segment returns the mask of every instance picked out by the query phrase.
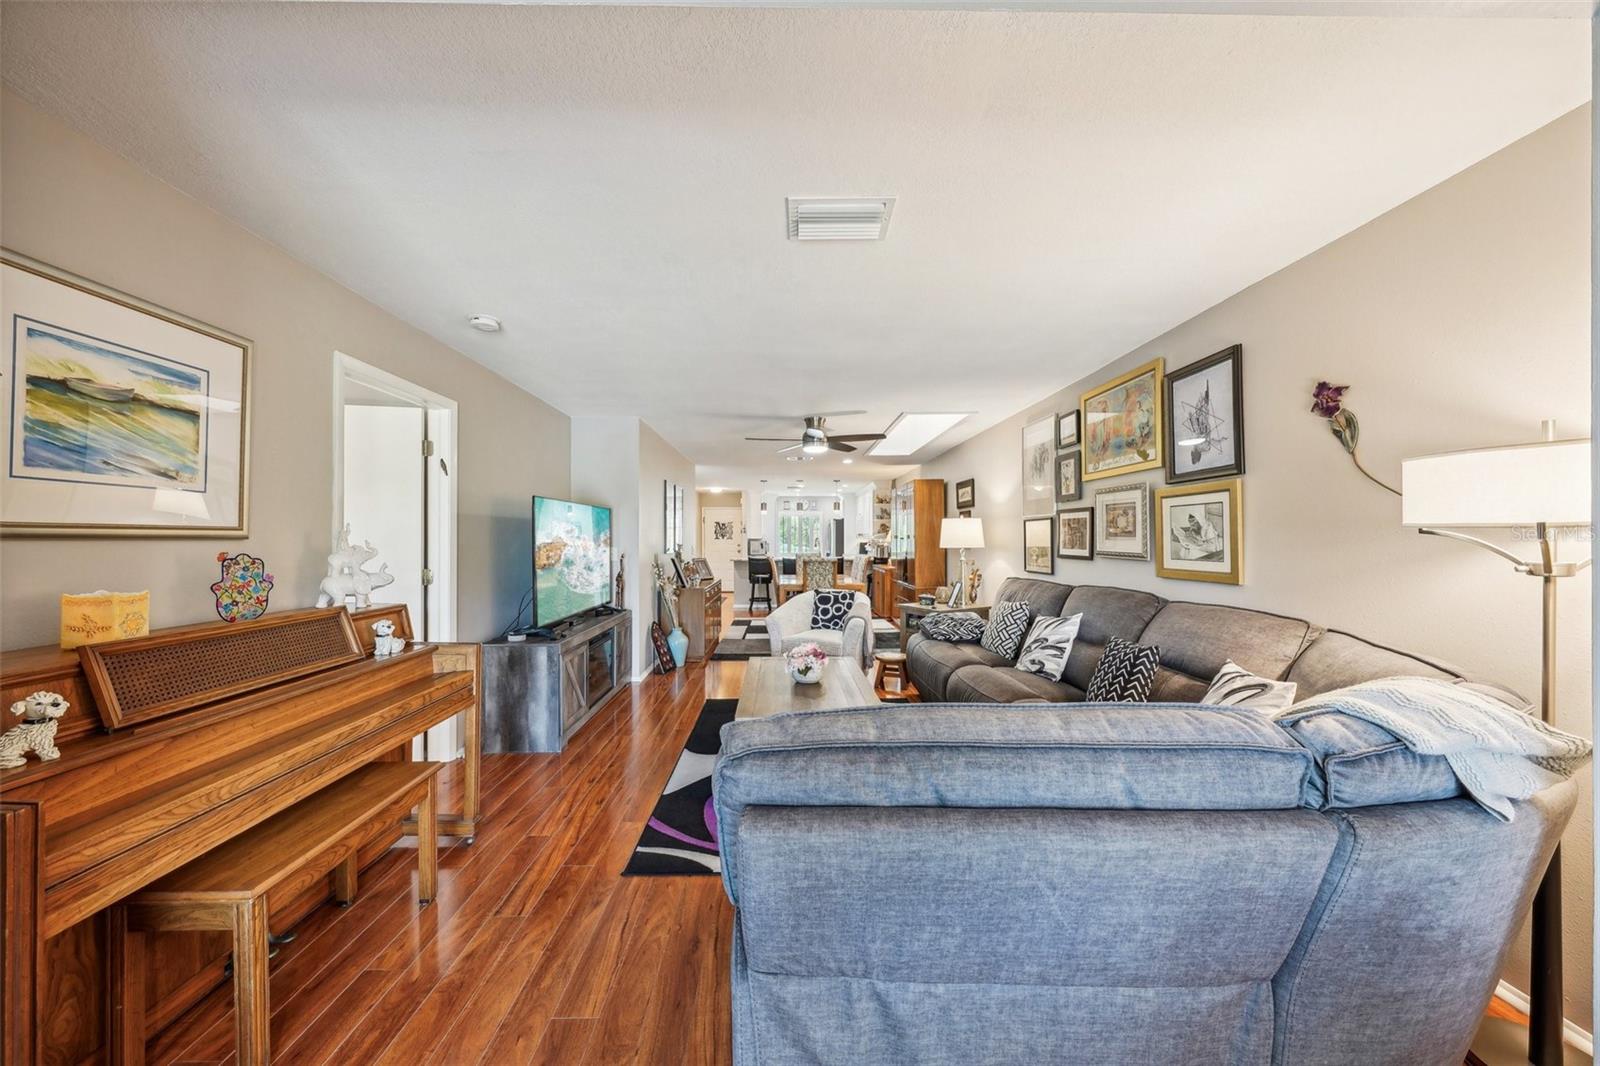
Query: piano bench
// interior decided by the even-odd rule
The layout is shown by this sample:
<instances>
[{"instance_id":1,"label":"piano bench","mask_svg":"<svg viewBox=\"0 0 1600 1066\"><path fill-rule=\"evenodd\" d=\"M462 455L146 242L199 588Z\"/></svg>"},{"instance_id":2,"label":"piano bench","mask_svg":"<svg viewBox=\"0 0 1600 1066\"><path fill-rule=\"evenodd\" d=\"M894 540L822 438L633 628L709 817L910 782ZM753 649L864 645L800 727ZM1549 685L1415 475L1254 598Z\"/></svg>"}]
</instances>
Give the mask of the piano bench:
<instances>
[{"instance_id":1,"label":"piano bench","mask_svg":"<svg viewBox=\"0 0 1600 1066\"><path fill-rule=\"evenodd\" d=\"M358 849L378 823L394 822L396 808L416 806L419 904L431 903L437 888L437 773L443 764L435 762L373 762L231 839L112 906L110 928L110 980L114 1006L109 1043L111 1066L141 1066L145 1050L145 934L163 930L223 930L233 936L233 979L239 1066L264 1066L269 1060L270 1027L268 893L279 889L292 895L332 871L334 900L345 907L356 899Z\"/></svg>"}]
</instances>

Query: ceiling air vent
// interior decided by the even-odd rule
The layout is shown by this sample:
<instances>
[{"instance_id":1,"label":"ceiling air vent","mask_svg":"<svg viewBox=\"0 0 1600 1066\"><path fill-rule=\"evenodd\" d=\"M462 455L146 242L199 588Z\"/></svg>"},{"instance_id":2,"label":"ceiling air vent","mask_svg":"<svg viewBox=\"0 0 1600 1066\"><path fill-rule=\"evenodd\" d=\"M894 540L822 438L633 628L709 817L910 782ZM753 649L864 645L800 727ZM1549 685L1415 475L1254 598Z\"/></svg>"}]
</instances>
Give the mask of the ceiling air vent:
<instances>
[{"instance_id":1,"label":"ceiling air vent","mask_svg":"<svg viewBox=\"0 0 1600 1066\"><path fill-rule=\"evenodd\" d=\"M787 197L788 238L792 240L878 240L885 236L894 204L894 198L817 198Z\"/></svg>"}]
</instances>

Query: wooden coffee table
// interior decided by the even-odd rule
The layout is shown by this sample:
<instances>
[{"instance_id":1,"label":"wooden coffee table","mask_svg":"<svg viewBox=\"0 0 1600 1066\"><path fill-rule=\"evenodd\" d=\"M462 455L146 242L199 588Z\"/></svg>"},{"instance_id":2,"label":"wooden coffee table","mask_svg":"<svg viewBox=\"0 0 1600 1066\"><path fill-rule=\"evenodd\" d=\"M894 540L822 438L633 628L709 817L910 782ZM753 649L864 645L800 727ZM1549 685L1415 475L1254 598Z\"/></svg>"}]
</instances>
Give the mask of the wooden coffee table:
<instances>
[{"instance_id":1,"label":"wooden coffee table","mask_svg":"<svg viewBox=\"0 0 1600 1066\"><path fill-rule=\"evenodd\" d=\"M874 693L871 683L858 665L848 658L832 657L824 665L822 681L812 684L797 684L789 678L784 660L780 658L755 658L746 662L735 719L762 717L784 712L836 709L877 705L881 702Z\"/></svg>"}]
</instances>

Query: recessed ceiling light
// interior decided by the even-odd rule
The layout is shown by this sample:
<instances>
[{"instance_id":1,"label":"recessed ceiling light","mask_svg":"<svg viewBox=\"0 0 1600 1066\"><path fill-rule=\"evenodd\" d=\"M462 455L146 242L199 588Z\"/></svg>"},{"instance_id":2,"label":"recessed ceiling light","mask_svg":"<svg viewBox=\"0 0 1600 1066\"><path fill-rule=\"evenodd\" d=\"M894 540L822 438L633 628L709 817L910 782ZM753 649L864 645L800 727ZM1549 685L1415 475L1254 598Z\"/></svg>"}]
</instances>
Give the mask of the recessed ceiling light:
<instances>
[{"instance_id":1,"label":"recessed ceiling light","mask_svg":"<svg viewBox=\"0 0 1600 1066\"><path fill-rule=\"evenodd\" d=\"M495 333L500 331L502 327L499 319L494 316L485 314L475 314L468 317L468 323L471 328L484 333Z\"/></svg>"},{"instance_id":2,"label":"recessed ceiling light","mask_svg":"<svg viewBox=\"0 0 1600 1066\"><path fill-rule=\"evenodd\" d=\"M909 412L901 414L891 425L884 438L869 449L869 454L887 456L904 456L911 455L966 418L971 412Z\"/></svg>"},{"instance_id":3,"label":"recessed ceiling light","mask_svg":"<svg viewBox=\"0 0 1600 1066\"><path fill-rule=\"evenodd\" d=\"M842 460L843 465L849 465L853 464L854 460L849 458L846 458Z\"/></svg>"}]
</instances>

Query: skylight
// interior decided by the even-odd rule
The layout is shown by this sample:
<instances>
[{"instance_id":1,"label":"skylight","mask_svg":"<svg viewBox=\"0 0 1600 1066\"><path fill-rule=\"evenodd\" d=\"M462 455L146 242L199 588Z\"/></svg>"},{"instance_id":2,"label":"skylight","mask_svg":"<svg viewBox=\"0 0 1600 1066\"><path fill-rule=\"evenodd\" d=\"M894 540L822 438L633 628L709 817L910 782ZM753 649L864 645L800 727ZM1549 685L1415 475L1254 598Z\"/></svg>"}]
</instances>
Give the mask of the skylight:
<instances>
[{"instance_id":1,"label":"skylight","mask_svg":"<svg viewBox=\"0 0 1600 1066\"><path fill-rule=\"evenodd\" d=\"M907 456L916 452L933 440L966 418L972 412L907 412L900 415L888 429L884 438L869 449L869 454L876 456Z\"/></svg>"}]
</instances>

